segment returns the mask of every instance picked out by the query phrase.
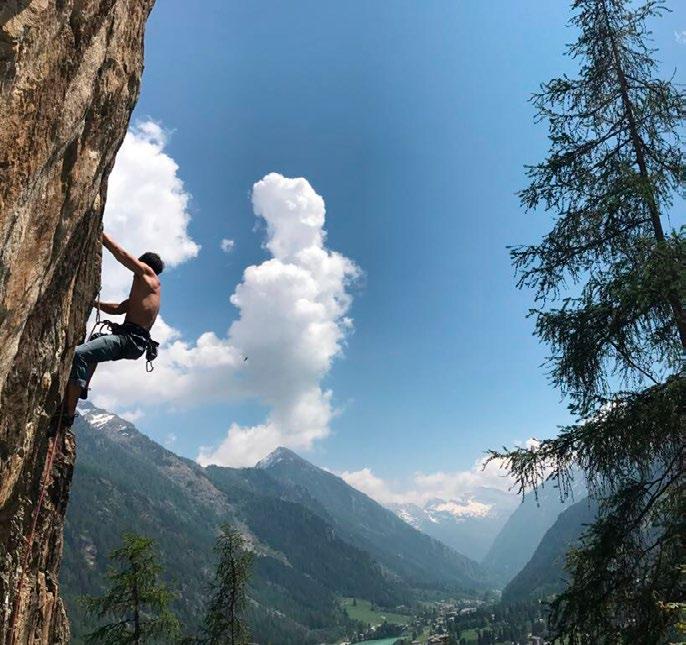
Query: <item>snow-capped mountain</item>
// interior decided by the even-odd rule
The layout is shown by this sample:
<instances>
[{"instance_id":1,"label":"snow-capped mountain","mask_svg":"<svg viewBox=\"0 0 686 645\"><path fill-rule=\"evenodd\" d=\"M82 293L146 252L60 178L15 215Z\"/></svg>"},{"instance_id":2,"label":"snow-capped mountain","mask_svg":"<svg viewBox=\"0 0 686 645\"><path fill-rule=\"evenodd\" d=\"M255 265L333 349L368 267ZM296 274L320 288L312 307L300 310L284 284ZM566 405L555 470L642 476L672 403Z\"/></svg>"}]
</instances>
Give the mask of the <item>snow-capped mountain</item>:
<instances>
[{"instance_id":1,"label":"snow-capped mountain","mask_svg":"<svg viewBox=\"0 0 686 645\"><path fill-rule=\"evenodd\" d=\"M480 487L459 498L453 499L431 499L421 506L413 503L388 504L389 508L410 525L426 533L472 558L478 560L484 557L490 548L495 538L518 505L520 500L516 495L493 488Z\"/></svg>"}]
</instances>

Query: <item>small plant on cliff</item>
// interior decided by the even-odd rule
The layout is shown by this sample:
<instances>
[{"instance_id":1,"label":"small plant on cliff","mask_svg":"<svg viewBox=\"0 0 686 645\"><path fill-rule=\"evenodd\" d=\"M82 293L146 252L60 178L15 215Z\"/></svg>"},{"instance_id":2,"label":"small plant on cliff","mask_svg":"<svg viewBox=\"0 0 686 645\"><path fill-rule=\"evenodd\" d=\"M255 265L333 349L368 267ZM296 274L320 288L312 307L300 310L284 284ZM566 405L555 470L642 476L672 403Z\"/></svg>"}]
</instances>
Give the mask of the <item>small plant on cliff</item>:
<instances>
[{"instance_id":1,"label":"small plant on cliff","mask_svg":"<svg viewBox=\"0 0 686 645\"><path fill-rule=\"evenodd\" d=\"M106 593L100 597L84 597L83 602L87 611L98 619L109 621L86 636L86 643L104 643L113 645L174 642L179 637L180 627L177 619L168 608L174 596L159 579L161 568L158 562L152 539L134 534L123 534L123 545L110 554L110 559L117 564L108 571L107 576L109 584Z\"/></svg>"},{"instance_id":2,"label":"small plant on cliff","mask_svg":"<svg viewBox=\"0 0 686 645\"><path fill-rule=\"evenodd\" d=\"M215 547L218 558L217 568L212 586L211 596L204 622L205 638L201 641L213 645L243 645L249 641L249 633L244 617L247 600L246 593L253 557L245 548L245 540L237 530L227 525L223 525Z\"/></svg>"}]
</instances>

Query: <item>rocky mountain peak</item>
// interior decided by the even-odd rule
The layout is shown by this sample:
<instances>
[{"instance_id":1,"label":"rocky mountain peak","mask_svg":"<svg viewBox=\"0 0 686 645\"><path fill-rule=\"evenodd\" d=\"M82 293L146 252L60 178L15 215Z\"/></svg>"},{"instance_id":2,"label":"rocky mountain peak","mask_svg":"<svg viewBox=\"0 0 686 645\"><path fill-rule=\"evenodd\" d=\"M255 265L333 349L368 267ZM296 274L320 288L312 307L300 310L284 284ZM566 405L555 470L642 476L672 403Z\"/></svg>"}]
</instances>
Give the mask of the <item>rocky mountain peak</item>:
<instances>
[{"instance_id":1,"label":"rocky mountain peak","mask_svg":"<svg viewBox=\"0 0 686 645\"><path fill-rule=\"evenodd\" d=\"M255 468L266 469L271 468L280 463L286 463L312 467L309 462L301 457L291 450L285 447L278 447L257 463Z\"/></svg>"}]
</instances>

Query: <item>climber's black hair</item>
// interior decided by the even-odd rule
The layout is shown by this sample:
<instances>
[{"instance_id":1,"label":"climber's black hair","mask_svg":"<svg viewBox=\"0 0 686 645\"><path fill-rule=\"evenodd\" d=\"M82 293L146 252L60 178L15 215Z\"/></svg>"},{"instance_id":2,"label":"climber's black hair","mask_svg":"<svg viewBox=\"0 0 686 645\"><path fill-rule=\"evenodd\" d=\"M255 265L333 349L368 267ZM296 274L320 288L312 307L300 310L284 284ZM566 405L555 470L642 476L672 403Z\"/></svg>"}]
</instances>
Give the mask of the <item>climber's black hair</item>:
<instances>
[{"instance_id":1,"label":"climber's black hair","mask_svg":"<svg viewBox=\"0 0 686 645\"><path fill-rule=\"evenodd\" d=\"M153 252L146 252L138 258L140 262L147 264L151 268L152 268L156 275L158 275L162 273L164 269L164 263L158 254Z\"/></svg>"}]
</instances>

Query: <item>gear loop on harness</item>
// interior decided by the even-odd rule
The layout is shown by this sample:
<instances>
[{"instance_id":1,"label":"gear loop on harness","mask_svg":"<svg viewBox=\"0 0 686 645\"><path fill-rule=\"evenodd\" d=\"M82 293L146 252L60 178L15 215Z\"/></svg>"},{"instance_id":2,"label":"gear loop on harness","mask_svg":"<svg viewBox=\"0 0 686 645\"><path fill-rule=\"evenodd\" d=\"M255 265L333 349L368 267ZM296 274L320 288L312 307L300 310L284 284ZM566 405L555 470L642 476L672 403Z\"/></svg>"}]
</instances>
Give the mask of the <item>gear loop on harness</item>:
<instances>
[{"instance_id":1,"label":"gear loop on harness","mask_svg":"<svg viewBox=\"0 0 686 645\"><path fill-rule=\"evenodd\" d=\"M87 338L88 342L106 333L103 329L107 329L111 333L117 333L118 328L119 330L123 326L106 319L101 320L100 299L101 291L98 291L96 302L96 318L92 329ZM146 348L145 352L146 360L145 368L147 373L151 373L154 369L153 361L157 358L159 351L159 343L148 336Z\"/></svg>"},{"instance_id":2,"label":"gear loop on harness","mask_svg":"<svg viewBox=\"0 0 686 645\"><path fill-rule=\"evenodd\" d=\"M101 321L98 314L95 323L88 337L89 341L107 333L103 329L107 329L111 333L115 333L124 326L106 319ZM148 336L145 352L146 361L145 368L147 373L151 373L154 369L153 361L158 357L159 351L159 343Z\"/></svg>"},{"instance_id":3,"label":"gear loop on harness","mask_svg":"<svg viewBox=\"0 0 686 645\"><path fill-rule=\"evenodd\" d=\"M91 332L88 337L89 341L94 339L106 333L104 329L108 330L109 333L115 333L117 327L121 326L109 320L102 320L96 322Z\"/></svg>"}]
</instances>

